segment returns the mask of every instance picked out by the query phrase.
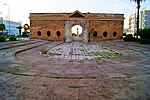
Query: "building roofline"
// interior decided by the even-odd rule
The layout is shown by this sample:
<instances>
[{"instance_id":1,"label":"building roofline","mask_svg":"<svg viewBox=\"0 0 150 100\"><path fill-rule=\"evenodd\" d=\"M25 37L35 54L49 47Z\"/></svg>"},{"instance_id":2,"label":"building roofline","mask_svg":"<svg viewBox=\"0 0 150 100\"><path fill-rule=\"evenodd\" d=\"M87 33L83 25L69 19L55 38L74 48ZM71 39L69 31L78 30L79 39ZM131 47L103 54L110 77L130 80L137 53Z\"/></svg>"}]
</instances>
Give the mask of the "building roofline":
<instances>
[{"instance_id":1,"label":"building roofline","mask_svg":"<svg viewBox=\"0 0 150 100\"><path fill-rule=\"evenodd\" d=\"M135 12L134 14L129 15L129 17L134 16L135 16Z\"/></svg>"},{"instance_id":2,"label":"building roofline","mask_svg":"<svg viewBox=\"0 0 150 100\"><path fill-rule=\"evenodd\" d=\"M86 12L83 13L77 10L73 12L53 12L41 13L29 13L32 14L71 14L77 11L83 14L108 14L121 15L125 15L122 13L89 13L91 12L84 13Z\"/></svg>"},{"instance_id":3,"label":"building roofline","mask_svg":"<svg viewBox=\"0 0 150 100\"><path fill-rule=\"evenodd\" d=\"M150 10L141 10L141 12L150 12Z\"/></svg>"}]
</instances>

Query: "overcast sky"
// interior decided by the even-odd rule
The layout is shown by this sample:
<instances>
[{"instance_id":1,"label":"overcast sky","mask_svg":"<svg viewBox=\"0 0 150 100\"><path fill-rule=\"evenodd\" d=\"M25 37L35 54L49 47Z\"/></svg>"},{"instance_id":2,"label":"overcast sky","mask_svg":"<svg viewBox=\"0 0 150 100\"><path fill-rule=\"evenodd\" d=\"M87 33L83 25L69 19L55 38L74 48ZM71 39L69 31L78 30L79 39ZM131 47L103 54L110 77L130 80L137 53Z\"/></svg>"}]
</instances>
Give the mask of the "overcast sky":
<instances>
[{"instance_id":1,"label":"overcast sky","mask_svg":"<svg viewBox=\"0 0 150 100\"><path fill-rule=\"evenodd\" d=\"M10 19L14 21L22 21L24 25L26 23L30 24L29 23L29 13L39 13L58 12L74 12L75 10L79 10L79 11L84 13L88 12L95 13L120 13L125 15L125 28L128 27L128 18L130 14L135 13L136 9L136 5L135 3L130 1L131 0L0 0L0 16L3 16L5 19L8 15L8 6L9 4L10 12ZM146 0L146 2L143 2L141 5L141 9L145 8L150 10L150 0ZM8 5L3 5L6 4Z\"/></svg>"}]
</instances>

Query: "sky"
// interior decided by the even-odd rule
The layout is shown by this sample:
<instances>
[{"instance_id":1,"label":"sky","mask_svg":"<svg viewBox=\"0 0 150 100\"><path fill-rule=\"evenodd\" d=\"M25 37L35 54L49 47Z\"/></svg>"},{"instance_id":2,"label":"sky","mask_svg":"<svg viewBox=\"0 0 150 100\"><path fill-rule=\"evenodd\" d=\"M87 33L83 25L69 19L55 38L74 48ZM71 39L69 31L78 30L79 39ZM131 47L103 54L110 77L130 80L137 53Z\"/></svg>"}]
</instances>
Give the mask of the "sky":
<instances>
[{"instance_id":1,"label":"sky","mask_svg":"<svg viewBox=\"0 0 150 100\"><path fill-rule=\"evenodd\" d=\"M22 22L22 24L26 24L25 23L29 24L29 13L42 13L65 12L73 12L76 10L78 10L83 13L89 12L94 13L115 13L124 14L125 19L124 28L128 28L129 16L134 13L136 12L136 3L132 2L129 0L0 0L0 17L7 18L9 18L8 16L10 15L10 20L15 21ZM150 10L150 0L146 0L146 2L141 3L141 9L145 9ZM4 5L5 4L7 5ZM9 12L11 13L8 13Z\"/></svg>"}]
</instances>

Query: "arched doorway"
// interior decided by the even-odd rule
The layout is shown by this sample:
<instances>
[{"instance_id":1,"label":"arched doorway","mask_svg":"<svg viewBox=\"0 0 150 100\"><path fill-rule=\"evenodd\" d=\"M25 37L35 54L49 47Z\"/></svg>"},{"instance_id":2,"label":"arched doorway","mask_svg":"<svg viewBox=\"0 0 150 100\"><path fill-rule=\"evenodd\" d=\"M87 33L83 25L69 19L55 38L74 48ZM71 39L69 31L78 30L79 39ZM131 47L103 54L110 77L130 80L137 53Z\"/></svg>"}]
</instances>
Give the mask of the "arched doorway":
<instances>
[{"instance_id":1,"label":"arched doorway","mask_svg":"<svg viewBox=\"0 0 150 100\"><path fill-rule=\"evenodd\" d=\"M77 41L78 40L82 42L88 42L89 38L88 37L88 32L89 24L89 20L72 20L68 21L65 21L65 42L71 42L77 39ZM77 33L78 30L78 35L79 35L78 38L76 36L76 38L75 38L71 35L73 34L74 35L77 35L75 33L76 33ZM76 31L74 34L72 33L75 32L72 30L75 30ZM81 38L79 38L80 37L81 35Z\"/></svg>"},{"instance_id":2,"label":"arched doorway","mask_svg":"<svg viewBox=\"0 0 150 100\"><path fill-rule=\"evenodd\" d=\"M83 30L82 32L82 26L80 25L76 25L72 26L72 41L78 41L82 42L82 36L83 38L82 34Z\"/></svg>"}]
</instances>

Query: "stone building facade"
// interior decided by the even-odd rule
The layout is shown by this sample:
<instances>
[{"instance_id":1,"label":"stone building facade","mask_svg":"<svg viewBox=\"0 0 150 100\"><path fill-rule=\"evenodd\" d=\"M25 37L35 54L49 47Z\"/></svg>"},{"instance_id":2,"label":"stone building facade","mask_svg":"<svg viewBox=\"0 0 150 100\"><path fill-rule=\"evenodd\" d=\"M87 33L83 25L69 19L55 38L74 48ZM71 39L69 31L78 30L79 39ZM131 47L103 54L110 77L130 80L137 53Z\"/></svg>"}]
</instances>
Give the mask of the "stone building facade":
<instances>
[{"instance_id":1,"label":"stone building facade","mask_svg":"<svg viewBox=\"0 0 150 100\"><path fill-rule=\"evenodd\" d=\"M122 14L113 14L95 13L82 13L78 10L72 13L30 13L30 37L33 39L41 39L57 41L61 41L70 42L74 41L71 29L75 25L80 25L82 28L82 36L80 36L80 41L85 42L94 42L102 40L108 40L121 39L122 37L124 21L124 15Z\"/></svg>"}]
</instances>

